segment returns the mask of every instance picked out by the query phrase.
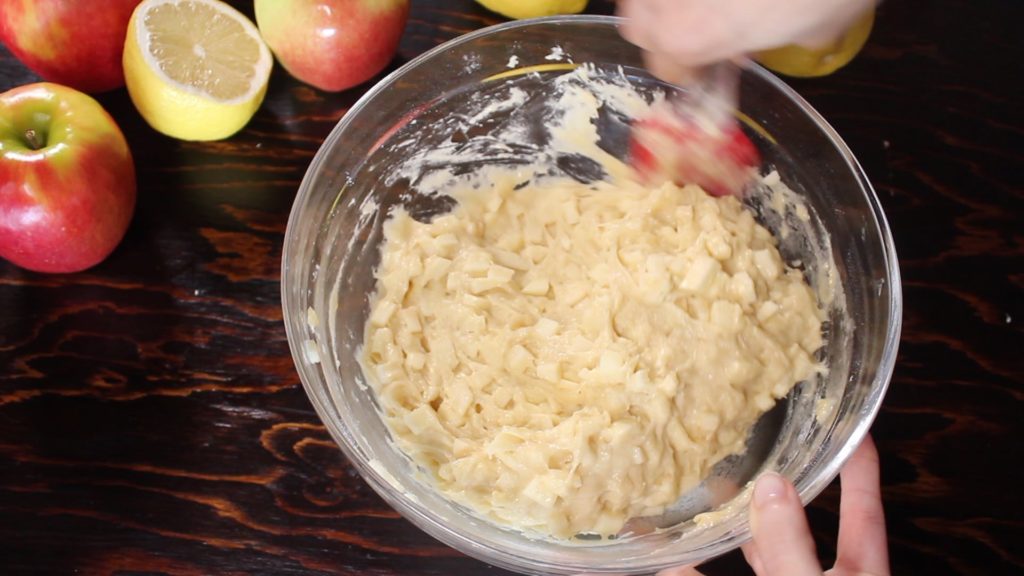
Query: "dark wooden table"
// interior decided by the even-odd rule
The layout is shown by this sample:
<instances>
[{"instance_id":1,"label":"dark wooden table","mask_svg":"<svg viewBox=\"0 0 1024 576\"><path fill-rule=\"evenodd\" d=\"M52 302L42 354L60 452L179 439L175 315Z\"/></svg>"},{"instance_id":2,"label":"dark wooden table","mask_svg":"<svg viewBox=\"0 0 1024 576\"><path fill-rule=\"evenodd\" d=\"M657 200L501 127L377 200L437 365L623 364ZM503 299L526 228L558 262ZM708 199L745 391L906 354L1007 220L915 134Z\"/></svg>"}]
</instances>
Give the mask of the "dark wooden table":
<instances>
[{"instance_id":1,"label":"dark wooden table","mask_svg":"<svg viewBox=\"0 0 1024 576\"><path fill-rule=\"evenodd\" d=\"M60 276L33 274L0 262L0 574L467 574L500 572L429 539L385 505L356 474L325 432L299 384L286 342L279 296L279 262L286 220L300 179L322 140L368 86L332 95L303 86L276 68L265 104L245 130L225 142L187 143L160 136L141 121L123 89L98 97L123 128L135 156L139 185L138 209L125 240L107 261L84 273ZM874 432L880 449L893 569L900 574L1024 572L1024 455L1021 450L1024 389L1024 231L1024 88L1023 4L1017 0L900 0L883 4L871 42L853 64L829 78L790 82L834 125L864 165L888 214L900 257L905 291L904 326L898 366ZM395 66L452 37L501 20L468 0L416 1ZM808 508L824 560L834 554L839 488L835 484ZM0 46L0 91L36 80ZM739 554L713 562L708 573L747 573ZM612 2L592 0L589 12L612 13ZM233 2L251 14L251 2Z\"/></svg>"}]
</instances>

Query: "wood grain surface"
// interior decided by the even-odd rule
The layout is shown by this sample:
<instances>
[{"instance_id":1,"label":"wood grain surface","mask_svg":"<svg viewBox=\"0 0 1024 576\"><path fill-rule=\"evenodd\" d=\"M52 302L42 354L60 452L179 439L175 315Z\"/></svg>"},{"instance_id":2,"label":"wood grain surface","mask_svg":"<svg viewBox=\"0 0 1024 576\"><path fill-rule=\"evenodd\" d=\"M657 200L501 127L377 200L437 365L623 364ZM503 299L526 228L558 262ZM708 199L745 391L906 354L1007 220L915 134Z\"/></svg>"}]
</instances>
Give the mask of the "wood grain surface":
<instances>
[{"instance_id":1,"label":"wood grain surface","mask_svg":"<svg viewBox=\"0 0 1024 576\"><path fill-rule=\"evenodd\" d=\"M123 89L98 97L122 127L134 153L139 182L138 210L124 242L106 262L86 272L70 275L35 275L0 261L0 574L304 574L436 575L501 573L431 539L396 514L363 482L329 438L301 388L285 339L279 292L279 263L286 220L300 180L322 140L369 85L332 95L301 85L277 67L263 108L243 131L222 143L187 143L160 136L140 120ZM873 432L879 444L893 569L898 574L1019 574L1024 572L1024 456L1021 449L1024 389L1024 157L1023 4L1018 0L901 0L882 4L870 44L853 64L829 78L789 82L830 121L858 157L876 188L895 236L904 282L904 326L897 370ZM414 0L411 19L393 68L449 38L502 20L468 0ZM824 561L834 555L839 489L834 484L808 508ZM0 91L37 79L0 46ZM733 553L708 565L708 574L748 574L740 555ZM613 13L612 2L593 0L588 12ZM232 2L251 16L251 2Z\"/></svg>"}]
</instances>

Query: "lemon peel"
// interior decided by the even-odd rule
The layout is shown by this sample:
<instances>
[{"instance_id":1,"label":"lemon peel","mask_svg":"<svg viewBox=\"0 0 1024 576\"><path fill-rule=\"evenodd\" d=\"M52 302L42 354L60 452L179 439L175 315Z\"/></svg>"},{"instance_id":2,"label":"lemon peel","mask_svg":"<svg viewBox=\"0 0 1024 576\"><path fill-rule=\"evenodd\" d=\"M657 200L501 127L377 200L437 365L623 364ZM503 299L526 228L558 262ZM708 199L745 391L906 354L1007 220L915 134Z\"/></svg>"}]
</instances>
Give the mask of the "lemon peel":
<instances>
[{"instance_id":1,"label":"lemon peel","mask_svg":"<svg viewBox=\"0 0 1024 576\"><path fill-rule=\"evenodd\" d=\"M477 0L478 3L486 8L503 16L514 19L523 19L564 14L576 14L581 12L586 8L587 0Z\"/></svg>"},{"instance_id":2,"label":"lemon peel","mask_svg":"<svg viewBox=\"0 0 1024 576\"><path fill-rule=\"evenodd\" d=\"M771 70L791 77L816 77L828 75L848 64L862 49L870 35L873 26L875 10L871 9L863 14L841 37L832 43L823 47L811 48L795 45L789 45L760 52L754 55L754 59Z\"/></svg>"}]
</instances>

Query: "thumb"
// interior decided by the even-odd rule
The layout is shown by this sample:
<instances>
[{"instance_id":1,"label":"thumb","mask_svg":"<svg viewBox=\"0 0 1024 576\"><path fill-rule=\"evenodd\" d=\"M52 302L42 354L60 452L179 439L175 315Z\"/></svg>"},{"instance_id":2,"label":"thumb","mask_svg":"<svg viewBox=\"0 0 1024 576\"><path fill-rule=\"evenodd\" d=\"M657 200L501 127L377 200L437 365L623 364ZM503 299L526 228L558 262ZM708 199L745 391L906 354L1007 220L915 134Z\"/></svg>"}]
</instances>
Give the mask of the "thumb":
<instances>
[{"instance_id":1,"label":"thumb","mask_svg":"<svg viewBox=\"0 0 1024 576\"><path fill-rule=\"evenodd\" d=\"M651 51L644 51L644 57L645 67L656 77L664 81L681 86L685 86L693 83L698 79L700 67L681 64L673 57L661 52Z\"/></svg>"},{"instance_id":2,"label":"thumb","mask_svg":"<svg viewBox=\"0 0 1024 576\"><path fill-rule=\"evenodd\" d=\"M822 570L816 555L816 550L800 500L793 486L776 472L766 472L755 483L751 509L751 526L753 537L753 544L761 564L758 576L821 576Z\"/></svg>"}]
</instances>

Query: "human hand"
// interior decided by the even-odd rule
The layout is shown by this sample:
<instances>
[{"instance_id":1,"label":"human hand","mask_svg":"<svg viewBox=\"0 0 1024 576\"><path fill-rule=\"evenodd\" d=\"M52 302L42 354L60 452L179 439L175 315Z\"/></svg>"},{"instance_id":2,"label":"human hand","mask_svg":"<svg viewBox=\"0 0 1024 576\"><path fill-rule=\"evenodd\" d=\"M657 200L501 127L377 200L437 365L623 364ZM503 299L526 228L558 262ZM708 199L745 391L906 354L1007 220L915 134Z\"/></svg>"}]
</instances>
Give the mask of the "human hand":
<instances>
[{"instance_id":1,"label":"human hand","mask_svg":"<svg viewBox=\"0 0 1024 576\"><path fill-rule=\"evenodd\" d=\"M654 75L671 82L684 83L700 68L711 63L738 58L750 53L791 44L812 48L822 47L836 41L876 0L691 0L619 0L618 13L625 18L621 31L624 38L643 49L647 66Z\"/></svg>"},{"instance_id":2,"label":"human hand","mask_svg":"<svg viewBox=\"0 0 1024 576\"><path fill-rule=\"evenodd\" d=\"M824 573L817 558L815 545L798 494L787 480L775 473L765 473L756 481L751 506L751 528L753 540L742 548L745 558L758 576L802 576L827 574L833 576L889 576L889 568L885 524L880 492L878 453L869 435L841 471L840 522L836 562L832 569ZM702 574L691 566L662 571L658 576L697 576Z\"/></svg>"}]
</instances>

